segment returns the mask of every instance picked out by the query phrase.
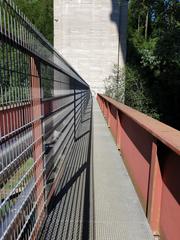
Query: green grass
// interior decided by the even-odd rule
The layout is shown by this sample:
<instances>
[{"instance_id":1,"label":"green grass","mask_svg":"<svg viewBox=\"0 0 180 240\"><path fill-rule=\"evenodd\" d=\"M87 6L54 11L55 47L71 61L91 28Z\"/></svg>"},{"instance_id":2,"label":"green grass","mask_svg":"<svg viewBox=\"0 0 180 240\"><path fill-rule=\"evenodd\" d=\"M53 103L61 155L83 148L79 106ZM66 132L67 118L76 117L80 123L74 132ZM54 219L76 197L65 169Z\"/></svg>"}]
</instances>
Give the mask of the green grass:
<instances>
[{"instance_id":1,"label":"green grass","mask_svg":"<svg viewBox=\"0 0 180 240\"><path fill-rule=\"evenodd\" d=\"M15 171L15 172L7 182L8 183L4 184L3 189L2 187L0 191L1 199L4 199L12 190L18 183L25 174L32 166L34 162L35 161L31 158L29 158L29 159L25 161L17 171Z\"/></svg>"},{"instance_id":2,"label":"green grass","mask_svg":"<svg viewBox=\"0 0 180 240\"><path fill-rule=\"evenodd\" d=\"M24 162L21 166L11 177L6 184L4 184L3 188L0 189L0 192L1 200L5 198L7 198L6 197L18 183L20 180L25 174L32 166L34 164L34 160L31 158L30 158ZM0 219L2 219L7 213L10 209L15 203L17 199L18 198L13 198L15 199L10 199L0 210Z\"/></svg>"}]
</instances>

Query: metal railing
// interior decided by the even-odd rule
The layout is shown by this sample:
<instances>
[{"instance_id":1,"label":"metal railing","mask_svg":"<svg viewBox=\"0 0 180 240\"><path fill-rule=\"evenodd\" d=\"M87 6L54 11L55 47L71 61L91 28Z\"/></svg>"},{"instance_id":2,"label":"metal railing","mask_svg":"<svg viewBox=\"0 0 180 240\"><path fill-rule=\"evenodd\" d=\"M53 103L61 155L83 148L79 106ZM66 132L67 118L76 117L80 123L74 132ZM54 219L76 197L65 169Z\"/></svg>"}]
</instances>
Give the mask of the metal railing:
<instances>
[{"instance_id":1,"label":"metal railing","mask_svg":"<svg viewBox=\"0 0 180 240\"><path fill-rule=\"evenodd\" d=\"M46 213L46 207L52 196L55 192L59 181L63 173L63 167L65 163L66 157L76 137L76 132L81 120L82 115L86 108L90 94L89 86L75 71L54 49L21 12L17 8L11 0L1 0L0 3L0 239L35 239L40 227Z\"/></svg>"},{"instance_id":2,"label":"metal railing","mask_svg":"<svg viewBox=\"0 0 180 240\"><path fill-rule=\"evenodd\" d=\"M180 224L180 194L179 187L180 177L179 173L180 165L180 133L179 131L125 105L116 101L111 98L104 95L98 94L97 99L109 127L116 142L117 146L120 151L124 161L138 194L154 235L158 238L163 239L179 239L180 233L179 222Z\"/></svg>"}]
</instances>

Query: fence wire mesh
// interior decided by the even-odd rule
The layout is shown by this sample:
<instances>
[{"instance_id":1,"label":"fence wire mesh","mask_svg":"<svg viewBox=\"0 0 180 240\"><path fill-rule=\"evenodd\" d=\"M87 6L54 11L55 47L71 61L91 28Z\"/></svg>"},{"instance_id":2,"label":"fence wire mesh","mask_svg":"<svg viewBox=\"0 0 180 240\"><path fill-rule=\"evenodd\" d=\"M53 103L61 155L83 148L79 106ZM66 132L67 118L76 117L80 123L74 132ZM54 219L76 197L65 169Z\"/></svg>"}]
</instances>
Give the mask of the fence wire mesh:
<instances>
[{"instance_id":1,"label":"fence wire mesh","mask_svg":"<svg viewBox=\"0 0 180 240\"><path fill-rule=\"evenodd\" d=\"M34 238L37 234L45 213L46 206L54 193L59 182L60 178L63 173L63 165L66 160L66 156L76 137L76 132L86 108L90 94L89 87L85 82L73 69L54 49L48 42L19 10L11 0L1 0L0 3L0 239L29 239Z\"/></svg>"}]
</instances>

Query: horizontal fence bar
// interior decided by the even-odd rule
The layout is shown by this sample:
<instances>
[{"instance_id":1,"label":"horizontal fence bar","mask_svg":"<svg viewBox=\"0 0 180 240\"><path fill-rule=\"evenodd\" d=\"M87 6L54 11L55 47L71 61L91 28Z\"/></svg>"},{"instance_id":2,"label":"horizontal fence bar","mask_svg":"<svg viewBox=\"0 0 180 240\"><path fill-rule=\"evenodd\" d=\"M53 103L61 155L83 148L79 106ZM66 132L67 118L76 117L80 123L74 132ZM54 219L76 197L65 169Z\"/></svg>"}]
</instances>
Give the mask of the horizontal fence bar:
<instances>
[{"instance_id":1,"label":"horizontal fence bar","mask_svg":"<svg viewBox=\"0 0 180 240\"><path fill-rule=\"evenodd\" d=\"M104 95L98 94L97 96L97 100L118 147L120 150L125 164L128 170L140 199L143 207L152 229L154 235L166 240L178 240L180 235L180 230L179 226L180 218L180 187L179 189L180 176L179 172L180 168L180 132L154 119Z\"/></svg>"}]
</instances>

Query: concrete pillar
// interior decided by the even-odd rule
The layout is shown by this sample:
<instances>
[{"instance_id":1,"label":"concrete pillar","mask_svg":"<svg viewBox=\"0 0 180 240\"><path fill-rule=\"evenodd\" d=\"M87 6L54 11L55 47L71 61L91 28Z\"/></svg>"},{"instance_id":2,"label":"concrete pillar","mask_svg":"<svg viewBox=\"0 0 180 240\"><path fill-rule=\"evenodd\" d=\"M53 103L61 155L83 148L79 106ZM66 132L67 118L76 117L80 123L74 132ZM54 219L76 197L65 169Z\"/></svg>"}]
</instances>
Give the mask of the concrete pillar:
<instances>
[{"instance_id":1,"label":"concrete pillar","mask_svg":"<svg viewBox=\"0 0 180 240\"><path fill-rule=\"evenodd\" d=\"M54 46L64 57L80 74L90 85L94 92L104 92L104 84L103 80L109 76L112 70L114 64L119 64L121 68L124 66L126 51L126 41L127 19L128 0L117 0L54 0Z\"/></svg>"}]
</instances>

